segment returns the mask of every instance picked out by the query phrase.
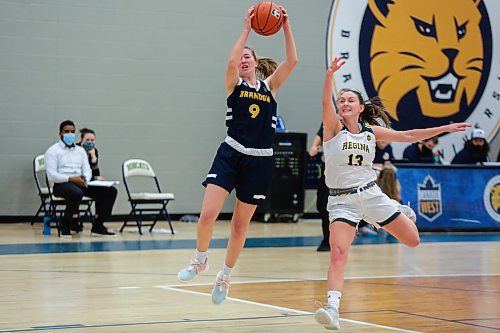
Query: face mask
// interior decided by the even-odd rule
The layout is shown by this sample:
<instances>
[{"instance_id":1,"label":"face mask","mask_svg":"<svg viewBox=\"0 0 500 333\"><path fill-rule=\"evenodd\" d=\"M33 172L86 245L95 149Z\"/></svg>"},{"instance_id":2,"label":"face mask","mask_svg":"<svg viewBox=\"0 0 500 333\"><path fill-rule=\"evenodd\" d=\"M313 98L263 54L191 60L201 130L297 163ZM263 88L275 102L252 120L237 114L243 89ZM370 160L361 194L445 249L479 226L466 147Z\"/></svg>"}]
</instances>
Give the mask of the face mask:
<instances>
[{"instance_id":1,"label":"face mask","mask_svg":"<svg viewBox=\"0 0 500 333\"><path fill-rule=\"evenodd\" d=\"M64 133L62 139L65 144L69 146L73 145L75 141L75 133Z\"/></svg>"},{"instance_id":2,"label":"face mask","mask_svg":"<svg viewBox=\"0 0 500 333\"><path fill-rule=\"evenodd\" d=\"M432 153L432 149L429 149L427 146L423 145L422 146L422 153Z\"/></svg>"},{"instance_id":3,"label":"face mask","mask_svg":"<svg viewBox=\"0 0 500 333\"><path fill-rule=\"evenodd\" d=\"M84 141L82 145L85 150L87 151L91 150L95 147L95 143L90 141Z\"/></svg>"}]
</instances>

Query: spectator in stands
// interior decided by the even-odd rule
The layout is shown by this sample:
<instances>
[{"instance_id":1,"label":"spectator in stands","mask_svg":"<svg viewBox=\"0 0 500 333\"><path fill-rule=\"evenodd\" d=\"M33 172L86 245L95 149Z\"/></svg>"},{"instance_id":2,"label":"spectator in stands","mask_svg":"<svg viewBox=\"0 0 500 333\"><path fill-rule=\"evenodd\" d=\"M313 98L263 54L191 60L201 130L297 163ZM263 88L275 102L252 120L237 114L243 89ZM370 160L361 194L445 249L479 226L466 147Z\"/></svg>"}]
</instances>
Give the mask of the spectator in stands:
<instances>
[{"instance_id":1,"label":"spectator in stands","mask_svg":"<svg viewBox=\"0 0 500 333\"><path fill-rule=\"evenodd\" d=\"M395 166L391 163L386 163L383 168L378 175L377 179L377 183L382 191L382 192L386 194L389 198L394 200L401 204L402 203L401 196L401 187L399 182L397 178L396 170Z\"/></svg>"},{"instance_id":2,"label":"spectator in stands","mask_svg":"<svg viewBox=\"0 0 500 333\"><path fill-rule=\"evenodd\" d=\"M47 177L53 188L54 195L65 199L67 203L60 228L60 233L62 238L71 238L71 229L72 217L78 210L83 196L91 197L95 200L96 210L96 216L91 231L92 236L114 236L115 234L107 230L104 224L104 220L110 217L117 193L116 188L110 187L87 186L89 181L91 180L92 174L87 155L83 148L75 145L75 124L70 120L66 120L61 123L59 127L60 140L49 148L45 154L45 161Z\"/></svg>"},{"instance_id":3,"label":"spectator in stands","mask_svg":"<svg viewBox=\"0 0 500 333\"><path fill-rule=\"evenodd\" d=\"M473 164L486 162L488 157L488 153L490 149L488 142L487 142L484 130L477 128L472 131L471 139L466 141L462 150L457 153L451 162L451 164Z\"/></svg>"},{"instance_id":4,"label":"spectator in stands","mask_svg":"<svg viewBox=\"0 0 500 333\"><path fill-rule=\"evenodd\" d=\"M95 145L96 143L96 135L94 130L87 128L81 128L80 131L80 141L77 145L81 146L85 150L87 154L90 167L92 171L92 180L104 180L104 177L101 175L98 163L99 161L99 154L97 149ZM75 223L72 223L72 229L76 231L83 231L83 225L77 223L78 227L75 226ZM113 192L117 192L116 187L111 187L113 188L107 191ZM94 218L98 219L100 217L97 211ZM98 204L96 201L96 207Z\"/></svg>"},{"instance_id":5,"label":"spectator in stands","mask_svg":"<svg viewBox=\"0 0 500 333\"><path fill-rule=\"evenodd\" d=\"M385 141L377 141L376 144L375 157L373 161L373 167L377 170L379 171L383 169L385 163L387 162L391 162L395 159L393 153L392 147L390 143Z\"/></svg>"},{"instance_id":6,"label":"spectator in stands","mask_svg":"<svg viewBox=\"0 0 500 333\"><path fill-rule=\"evenodd\" d=\"M322 156L321 169L321 177L319 181L319 185L317 190L317 194L316 207L321 216L322 225L323 239L317 249L318 252L330 251L329 236L329 229L330 225L329 216L327 209L327 207L329 192L328 188L325 183L325 179L324 172L325 166L323 157ZM323 141L323 126L322 123L313 141L313 143L309 150L309 155L312 157L316 156L322 149Z\"/></svg>"},{"instance_id":7,"label":"spectator in stands","mask_svg":"<svg viewBox=\"0 0 500 333\"><path fill-rule=\"evenodd\" d=\"M81 128L80 131L80 141L77 145L81 146L86 152L88 156L88 160L92 171L92 180L104 180L104 177L100 176L100 171L98 163L99 156L97 148L95 146L96 138L95 131L91 129L87 128Z\"/></svg>"},{"instance_id":8,"label":"spectator in stands","mask_svg":"<svg viewBox=\"0 0 500 333\"><path fill-rule=\"evenodd\" d=\"M403 155L403 159L407 159L411 163L437 163L433 150L438 143L438 137L436 136L431 138L420 141L412 144L405 149Z\"/></svg>"}]
</instances>

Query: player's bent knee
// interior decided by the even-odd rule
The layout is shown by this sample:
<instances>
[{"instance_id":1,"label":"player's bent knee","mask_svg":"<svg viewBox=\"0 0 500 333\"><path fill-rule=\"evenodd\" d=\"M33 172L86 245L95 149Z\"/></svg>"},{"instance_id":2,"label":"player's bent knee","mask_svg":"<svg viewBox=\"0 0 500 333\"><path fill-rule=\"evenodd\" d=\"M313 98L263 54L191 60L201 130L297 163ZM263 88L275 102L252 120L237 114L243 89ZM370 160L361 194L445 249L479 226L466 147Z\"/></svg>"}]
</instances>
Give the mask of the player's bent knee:
<instances>
[{"instance_id":1,"label":"player's bent knee","mask_svg":"<svg viewBox=\"0 0 500 333\"><path fill-rule=\"evenodd\" d=\"M344 265L347 260L347 255L348 253L346 249L342 249L341 247L337 246L333 246L331 250L331 261L333 264L337 264Z\"/></svg>"},{"instance_id":2,"label":"player's bent knee","mask_svg":"<svg viewBox=\"0 0 500 333\"><path fill-rule=\"evenodd\" d=\"M413 248L418 246L420 243L420 239L418 235L417 236L417 237L412 238L406 242L405 241L405 245L406 245Z\"/></svg>"},{"instance_id":3,"label":"player's bent knee","mask_svg":"<svg viewBox=\"0 0 500 333\"><path fill-rule=\"evenodd\" d=\"M206 212L201 214L199 220L198 219L198 224L207 225L211 225L215 223L216 218L218 214L216 212L210 213L212 212Z\"/></svg>"},{"instance_id":4,"label":"player's bent knee","mask_svg":"<svg viewBox=\"0 0 500 333\"><path fill-rule=\"evenodd\" d=\"M237 225L239 226L233 226L231 232L232 236L235 237L241 238L246 237L247 231L247 227L245 226L241 226Z\"/></svg>"}]
</instances>

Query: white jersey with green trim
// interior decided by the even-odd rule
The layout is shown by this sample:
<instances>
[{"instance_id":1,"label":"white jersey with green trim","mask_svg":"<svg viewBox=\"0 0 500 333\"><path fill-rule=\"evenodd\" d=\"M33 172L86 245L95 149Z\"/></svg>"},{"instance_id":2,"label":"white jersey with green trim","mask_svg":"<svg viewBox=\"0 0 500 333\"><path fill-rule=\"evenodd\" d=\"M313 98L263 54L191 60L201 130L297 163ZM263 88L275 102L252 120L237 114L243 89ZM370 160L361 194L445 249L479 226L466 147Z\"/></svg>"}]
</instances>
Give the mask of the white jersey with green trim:
<instances>
[{"instance_id":1,"label":"white jersey with green trim","mask_svg":"<svg viewBox=\"0 0 500 333\"><path fill-rule=\"evenodd\" d=\"M330 188L348 188L361 186L377 179L376 174L372 167L375 154L376 143L375 136L369 125L365 123L360 126L360 133L356 134L350 133L345 126L342 129L335 137L323 143L324 154L325 158L325 179L326 185Z\"/></svg>"}]
</instances>

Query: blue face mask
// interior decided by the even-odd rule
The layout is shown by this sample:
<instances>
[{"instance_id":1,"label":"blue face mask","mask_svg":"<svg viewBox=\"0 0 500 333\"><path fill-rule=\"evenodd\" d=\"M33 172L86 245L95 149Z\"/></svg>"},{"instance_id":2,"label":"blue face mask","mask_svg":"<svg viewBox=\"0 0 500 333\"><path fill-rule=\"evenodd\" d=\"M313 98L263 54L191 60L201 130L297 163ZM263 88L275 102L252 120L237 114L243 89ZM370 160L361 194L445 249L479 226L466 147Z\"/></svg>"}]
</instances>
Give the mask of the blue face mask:
<instances>
[{"instance_id":1,"label":"blue face mask","mask_svg":"<svg viewBox=\"0 0 500 333\"><path fill-rule=\"evenodd\" d=\"M91 150L95 147L95 143L90 141L85 141L82 143L82 147L87 151Z\"/></svg>"},{"instance_id":2,"label":"blue face mask","mask_svg":"<svg viewBox=\"0 0 500 333\"><path fill-rule=\"evenodd\" d=\"M69 146L73 145L75 141L75 133L64 133L62 139L65 144Z\"/></svg>"}]
</instances>

